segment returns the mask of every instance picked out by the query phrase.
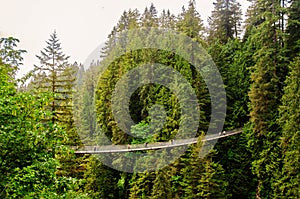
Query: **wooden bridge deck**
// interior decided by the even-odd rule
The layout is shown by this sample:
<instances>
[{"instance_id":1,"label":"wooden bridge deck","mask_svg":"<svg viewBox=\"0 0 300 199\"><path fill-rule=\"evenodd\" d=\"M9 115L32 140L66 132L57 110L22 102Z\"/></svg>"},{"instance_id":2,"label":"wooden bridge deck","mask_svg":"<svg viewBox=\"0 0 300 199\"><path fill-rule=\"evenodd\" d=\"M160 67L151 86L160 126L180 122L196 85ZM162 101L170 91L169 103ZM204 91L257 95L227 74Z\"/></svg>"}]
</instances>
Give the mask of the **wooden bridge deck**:
<instances>
[{"instance_id":1,"label":"wooden bridge deck","mask_svg":"<svg viewBox=\"0 0 300 199\"><path fill-rule=\"evenodd\" d=\"M192 138L188 139L181 139L165 142L148 143L146 147L145 144L140 144L132 145L131 144L129 148L128 145L113 145L93 146L85 146L82 148L75 150L75 154L93 154L112 153L116 153L133 152L138 151L153 150L183 146L197 143L198 138ZM239 129L239 130L228 131L227 130L225 135L220 135L205 136L205 138L201 141L209 141L218 139L223 138L241 133L243 131Z\"/></svg>"}]
</instances>

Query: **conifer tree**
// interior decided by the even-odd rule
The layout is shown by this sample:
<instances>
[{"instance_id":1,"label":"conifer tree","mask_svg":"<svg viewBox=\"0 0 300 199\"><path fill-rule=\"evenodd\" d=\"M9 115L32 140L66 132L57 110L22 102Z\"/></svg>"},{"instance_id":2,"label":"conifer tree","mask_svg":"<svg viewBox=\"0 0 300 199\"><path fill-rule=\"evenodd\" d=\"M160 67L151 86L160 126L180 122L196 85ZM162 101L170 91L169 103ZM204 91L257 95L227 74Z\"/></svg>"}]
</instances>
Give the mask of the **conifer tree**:
<instances>
[{"instance_id":1,"label":"conifer tree","mask_svg":"<svg viewBox=\"0 0 300 199\"><path fill-rule=\"evenodd\" d=\"M153 185L154 179L155 181L156 176L154 172L146 172L142 173L134 173L131 180L130 197L128 198L133 199L145 199L151 196L151 192Z\"/></svg>"},{"instance_id":2,"label":"conifer tree","mask_svg":"<svg viewBox=\"0 0 300 199\"><path fill-rule=\"evenodd\" d=\"M165 169L158 170L156 173L156 177L153 183L154 183L153 188L152 190L150 199L171 199L172 197L171 188L170 177L167 170L169 168L163 168Z\"/></svg>"},{"instance_id":3,"label":"conifer tree","mask_svg":"<svg viewBox=\"0 0 300 199\"><path fill-rule=\"evenodd\" d=\"M288 12L288 17L287 28L286 32L288 33L287 38L287 46L286 44L287 52L287 56L293 58L296 56L300 49L300 30L299 32L300 24L300 18L299 14L300 10L300 5L299 1L295 0L291 0L291 5L287 8Z\"/></svg>"},{"instance_id":4,"label":"conifer tree","mask_svg":"<svg viewBox=\"0 0 300 199\"><path fill-rule=\"evenodd\" d=\"M56 175L57 168L60 167L60 163L56 158L56 153L67 150L61 146L62 142L66 137L66 133L57 125L52 125L50 121L43 120L49 115L49 111L45 109L49 100L49 94L43 94L33 95L27 91L18 92L16 85L16 80L10 75L14 68L8 64L3 64L0 58L0 137L1 141L0 148L0 198L7 198L86 198L83 194L76 193L79 181L73 178L68 178ZM15 53L11 51L10 54L14 57Z\"/></svg>"},{"instance_id":5,"label":"conifer tree","mask_svg":"<svg viewBox=\"0 0 300 199\"><path fill-rule=\"evenodd\" d=\"M252 47L247 43L243 43L237 39L229 39L226 44L220 44L218 41L210 45L209 51L218 67L225 85L227 101L226 121L225 119L224 129L228 130L242 128L249 120L249 112L248 108L249 100L248 93L250 86L250 79L249 68L252 64ZM232 195L231 198L243 198L249 196L254 189L255 192L255 179L251 171L251 159L248 159L252 152L247 147L247 139L243 132L243 135L238 135L219 140L215 147L218 153L213 159L214 161L218 162L223 166L226 178L225 178L228 183L227 190L226 188L227 193Z\"/></svg>"},{"instance_id":6,"label":"conifer tree","mask_svg":"<svg viewBox=\"0 0 300 199\"><path fill-rule=\"evenodd\" d=\"M96 144L96 138L98 134L98 131L96 127L96 117L95 108L94 95L97 82L96 83L99 70L99 66L97 66L97 63L92 63L89 69L82 74L82 84L77 86L77 93L75 93L75 100L74 106L75 116L75 120L77 131L80 132L81 138L84 144L89 145Z\"/></svg>"},{"instance_id":7,"label":"conifer tree","mask_svg":"<svg viewBox=\"0 0 300 199\"><path fill-rule=\"evenodd\" d=\"M251 34L248 38L257 49L253 57L256 64L251 69L251 79L252 83L249 94L250 102L250 119L252 126L252 133L250 133L249 146L253 149L252 153L254 160L252 164L254 169L254 172L258 179L257 193L257 197L271 197L273 193L271 185L275 181L274 176L281 163L281 152L279 146L279 142L281 135L280 128L276 122L278 115L278 107L282 94L283 83L286 73L286 69L283 64L282 40L278 36L282 32L278 22L280 18L278 11L281 2L268 0L258 0L255 6L262 8L260 13L256 16L253 17L262 19L262 23L252 30Z\"/></svg>"},{"instance_id":8,"label":"conifer tree","mask_svg":"<svg viewBox=\"0 0 300 199\"><path fill-rule=\"evenodd\" d=\"M158 27L158 20L157 11L154 5L153 4L152 2L149 8L147 6L144 11L144 12L141 16L140 22L141 20L141 26L144 27Z\"/></svg>"},{"instance_id":9,"label":"conifer tree","mask_svg":"<svg viewBox=\"0 0 300 199\"><path fill-rule=\"evenodd\" d=\"M242 14L241 9L241 5L235 0L217 0L214 4L214 9L211 16L208 21L209 23L208 36L207 40L208 38L209 43L214 43L212 42L218 41L221 43L226 43L228 39L238 38L241 32L241 18Z\"/></svg>"},{"instance_id":10,"label":"conifer tree","mask_svg":"<svg viewBox=\"0 0 300 199\"><path fill-rule=\"evenodd\" d=\"M284 94L282 98L282 104L279 108L280 116L278 122L282 126L282 130L281 147L283 151L283 165L282 170L279 170L278 178L274 184L274 188L276 191L273 198L293 198L295 199L299 197L299 192L300 188L299 184L300 178L300 159L299 161L300 153L299 155L300 149L300 119L300 113L299 109L300 105L300 87L299 89L300 81L300 55L293 60L290 65L290 73L286 80L286 85L284 89Z\"/></svg>"},{"instance_id":11,"label":"conifer tree","mask_svg":"<svg viewBox=\"0 0 300 199\"><path fill-rule=\"evenodd\" d=\"M159 18L159 27L163 28L168 29L174 30L175 28L175 16L172 14L171 14L169 10L163 10L162 13Z\"/></svg>"},{"instance_id":12,"label":"conifer tree","mask_svg":"<svg viewBox=\"0 0 300 199\"><path fill-rule=\"evenodd\" d=\"M86 160L88 160L87 167L87 169L84 175L85 175L85 182L86 180L85 188L85 192L88 193L91 198L100 198L119 199L120 197L119 193L119 189L117 185L119 177L119 173L112 169L102 164L97 157L93 156L91 156Z\"/></svg>"},{"instance_id":13,"label":"conifer tree","mask_svg":"<svg viewBox=\"0 0 300 199\"><path fill-rule=\"evenodd\" d=\"M196 3L194 0L190 0L188 6L188 7L186 10L183 6L182 11L178 17L177 24L176 22L177 28L177 30L183 33L189 37L194 39L199 42L200 42L203 36L204 30L203 22L199 13L197 12L196 7Z\"/></svg>"},{"instance_id":14,"label":"conifer tree","mask_svg":"<svg viewBox=\"0 0 300 199\"><path fill-rule=\"evenodd\" d=\"M35 80L36 89L37 89L41 92L46 92L51 93L52 97L51 103L49 104L49 108L51 112L51 115L49 119L53 124L58 124L64 126L68 134L69 140L68 144L75 145L80 143L79 138L76 134L74 126L74 121L72 107L73 109L72 101L73 89L75 78L75 71L73 67L68 63L69 56L66 56L63 52L59 40L55 31L50 35L50 39L46 42L47 46L41 51L41 55L36 55L40 62L40 65L35 65L35 69L36 73Z\"/></svg>"},{"instance_id":15,"label":"conifer tree","mask_svg":"<svg viewBox=\"0 0 300 199\"><path fill-rule=\"evenodd\" d=\"M47 46L40 52L42 54L35 56L40 60L40 64L35 66L34 87L36 94L43 93L47 93L51 96L48 105L46 109L50 111L50 115L44 120L49 122L53 125L57 125L63 128L67 135L63 142L63 144L71 146L80 146L82 143L75 127L73 107L73 95L76 77L76 72L78 69L78 65L72 65L68 63L69 56L67 56L63 53L61 45L57 36L56 31L55 31L50 35L50 39L46 42ZM58 159L62 163L56 172L57 176L65 176L77 178L82 178L85 167L82 163L85 156L76 156L70 150L65 153L56 154Z\"/></svg>"},{"instance_id":16,"label":"conifer tree","mask_svg":"<svg viewBox=\"0 0 300 199\"><path fill-rule=\"evenodd\" d=\"M197 144L191 148L191 152L187 160L185 160L185 165L182 169L181 172L183 176L184 192L183 197L188 199L197 198L227 198L226 188L228 184L225 179L224 170L220 164L213 162L212 158L215 152L211 150L210 154L203 158L199 158L199 153L203 144L201 140L201 135L198 140L199 140Z\"/></svg>"}]
</instances>

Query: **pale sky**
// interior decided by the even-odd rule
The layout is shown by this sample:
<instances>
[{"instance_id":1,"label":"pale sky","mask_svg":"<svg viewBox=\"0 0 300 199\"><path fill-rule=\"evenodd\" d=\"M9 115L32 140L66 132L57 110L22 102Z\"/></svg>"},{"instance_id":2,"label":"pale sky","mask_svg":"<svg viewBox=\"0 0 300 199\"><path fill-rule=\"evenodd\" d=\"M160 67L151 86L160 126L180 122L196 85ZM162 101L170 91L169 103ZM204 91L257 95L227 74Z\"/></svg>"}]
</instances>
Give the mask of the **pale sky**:
<instances>
[{"instance_id":1,"label":"pale sky","mask_svg":"<svg viewBox=\"0 0 300 199\"><path fill-rule=\"evenodd\" d=\"M34 64L39 64L38 59L34 56L40 54L40 52L46 45L45 41L49 39L51 34L55 29L65 54L70 56L70 60L71 64L75 61L82 63L86 60L89 55L96 47L105 42L108 35L116 24L124 10L133 9L137 8L142 13L146 6L150 6L152 2L157 9L159 16L163 9L169 9L172 13L176 15L181 12L181 8L188 5L188 0L84 0L0 0L1 9L0 16L0 37L14 36L20 40L19 48L26 50L27 52L24 56L24 64L21 68L20 75L32 69ZM209 0L196 0L196 7L206 25L207 19L213 9L213 1ZM250 3L245 0L238 0L243 6L244 13Z\"/></svg>"}]
</instances>

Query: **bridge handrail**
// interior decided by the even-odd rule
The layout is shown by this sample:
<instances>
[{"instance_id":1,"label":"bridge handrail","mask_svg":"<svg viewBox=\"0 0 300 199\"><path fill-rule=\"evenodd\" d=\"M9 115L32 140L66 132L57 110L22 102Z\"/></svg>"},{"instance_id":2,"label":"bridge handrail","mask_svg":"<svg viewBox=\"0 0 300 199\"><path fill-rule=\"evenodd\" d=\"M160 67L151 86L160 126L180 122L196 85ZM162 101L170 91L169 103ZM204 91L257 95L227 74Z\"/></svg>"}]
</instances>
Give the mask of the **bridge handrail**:
<instances>
[{"instance_id":1,"label":"bridge handrail","mask_svg":"<svg viewBox=\"0 0 300 199\"><path fill-rule=\"evenodd\" d=\"M76 154L91 154L110 153L114 153L131 152L138 151L153 150L165 148L170 148L175 147L184 146L197 143L198 139L199 138L190 138L186 139L181 139L170 141L164 142L148 143L146 147L145 144L140 144L130 145L130 147L127 146L129 145L113 145L91 146L84 146L83 148L79 149L72 147L70 148L74 149ZM242 129L237 129L230 131L226 131L226 134L222 135L205 136L202 140L203 141L209 141L234 135L242 132Z\"/></svg>"}]
</instances>

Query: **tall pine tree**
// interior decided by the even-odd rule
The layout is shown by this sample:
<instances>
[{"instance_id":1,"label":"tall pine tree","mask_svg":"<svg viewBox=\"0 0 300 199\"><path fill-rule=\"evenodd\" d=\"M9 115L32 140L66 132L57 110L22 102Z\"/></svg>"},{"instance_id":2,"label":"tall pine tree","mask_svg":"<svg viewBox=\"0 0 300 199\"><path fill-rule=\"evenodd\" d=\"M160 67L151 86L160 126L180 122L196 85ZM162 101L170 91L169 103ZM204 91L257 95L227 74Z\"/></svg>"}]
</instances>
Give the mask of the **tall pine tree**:
<instances>
[{"instance_id":1,"label":"tall pine tree","mask_svg":"<svg viewBox=\"0 0 300 199\"><path fill-rule=\"evenodd\" d=\"M278 179L274 184L276 192L275 193L274 198L289 198L294 199L299 198L300 194L299 190L300 190L299 182L300 180L300 140L300 109L299 111L300 103L300 87L299 89L300 81L300 55L293 60L290 65L290 73L286 80L286 85L284 89L284 94L282 98L282 104L279 109L280 116L278 121L282 128L282 132L281 147L283 151L283 166L278 175Z\"/></svg>"},{"instance_id":2,"label":"tall pine tree","mask_svg":"<svg viewBox=\"0 0 300 199\"><path fill-rule=\"evenodd\" d=\"M249 94L250 102L250 113L252 128L252 133L249 134L249 146L253 149L252 153L254 160L252 164L254 172L258 179L257 192L257 198L268 198L272 197L274 191L272 187L276 171L281 165L281 151L279 146L279 142L281 135L280 127L276 122L278 115L278 108L282 94L283 81L286 74L286 68L282 59L283 55L282 46L282 40L279 36L282 30L279 22L281 18L279 13L281 2L273 0L257 0L254 8L261 11L257 15L252 16L256 21L260 20L262 22L256 27L252 27L251 35L247 39L251 41L253 46L256 46L257 49L253 56L255 64L251 69L251 79L252 83Z\"/></svg>"},{"instance_id":3,"label":"tall pine tree","mask_svg":"<svg viewBox=\"0 0 300 199\"><path fill-rule=\"evenodd\" d=\"M51 115L49 119L54 124L58 124L64 126L68 134L69 139L70 140L66 142L71 145L75 145L80 143L79 137L76 134L74 126L72 98L73 93L73 89L75 78L75 71L68 62L69 56L66 56L63 52L59 40L55 31L50 35L50 39L46 41L47 45L40 53L42 55L36 55L40 62L40 65L35 65L35 69L36 73L35 80L36 89L40 92L46 92L51 93L52 97L51 101L49 105L49 110L51 111ZM42 76L39 78L40 74Z\"/></svg>"},{"instance_id":4,"label":"tall pine tree","mask_svg":"<svg viewBox=\"0 0 300 199\"><path fill-rule=\"evenodd\" d=\"M238 38L241 32L241 18L242 14L241 9L241 5L235 0L217 0L214 4L214 9L211 16L208 20L209 25L208 32L208 38L207 38L209 43L215 43L213 42L218 41L221 43L226 43L229 39Z\"/></svg>"}]
</instances>

